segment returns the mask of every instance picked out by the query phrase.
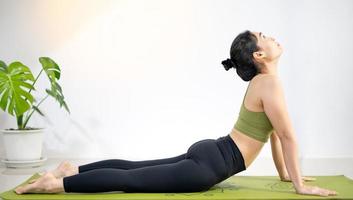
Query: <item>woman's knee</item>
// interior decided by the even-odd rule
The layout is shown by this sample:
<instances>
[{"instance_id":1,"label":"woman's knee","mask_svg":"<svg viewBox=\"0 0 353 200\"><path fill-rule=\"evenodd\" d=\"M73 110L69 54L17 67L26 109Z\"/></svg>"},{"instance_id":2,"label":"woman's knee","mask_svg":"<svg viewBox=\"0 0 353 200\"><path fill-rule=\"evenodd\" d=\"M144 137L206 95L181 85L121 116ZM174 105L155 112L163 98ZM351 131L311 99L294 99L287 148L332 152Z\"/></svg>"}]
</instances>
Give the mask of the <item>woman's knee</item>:
<instances>
[{"instance_id":1,"label":"woman's knee","mask_svg":"<svg viewBox=\"0 0 353 200\"><path fill-rule=\"evenodd\" d=\"M208 167L203 164L202 163L198 169L198 172L195 172L195 175L192 181L191 181L194 186L195 186L194 190L203 191L203 190L207 190L213 186L213 185L217 184L219 180L212 170Z\"/></svg>"}]
</instances>

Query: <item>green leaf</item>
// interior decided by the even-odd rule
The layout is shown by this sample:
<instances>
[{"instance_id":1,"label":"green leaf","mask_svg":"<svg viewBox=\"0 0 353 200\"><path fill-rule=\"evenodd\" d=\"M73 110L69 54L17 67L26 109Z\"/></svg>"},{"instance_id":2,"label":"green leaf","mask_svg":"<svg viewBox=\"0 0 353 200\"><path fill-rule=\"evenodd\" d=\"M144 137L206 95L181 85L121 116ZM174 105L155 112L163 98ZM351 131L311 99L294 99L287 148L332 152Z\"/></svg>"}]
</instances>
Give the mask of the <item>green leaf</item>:
<instances>
[{"instance_id":1,"label":"green leaf","mask_svg":"<svg viewBox=\"0 0 353 200\"><path fill-rule=\"evenodd\" d=\"M56 82L54 84L57 90L62 94L62 89L60 85Z\"/></svg>"},{"instance_id":2,"label":"green leaf","mask_svg":"<svg viewBox=\"0 0 353 200\"><path fill-rule=\"evenodd\" d=\"M56 94L50 90L48 89L46 89L46 91L48 94L56 99Z\"/></svg>"},{"instance_id":3,"label":"green leaf","mask_svg":"<svg viewBox=\"0 0 353 200\"><path fill-rule=\"evenodd\" d=\"M64 102L63 101L63 105L65 109L66 109L69 114L70 112L70 111L66 103Z\"/></svg>"},{"instance_id":4,"label":"green leaf","mask_svg":"<svg viewBox=\"0 0 353 200\"><path fill-rule=\"evenodd\" d=\"M33 97L30 93L25 90L30 87L34 81L34 78L29 68L20 62L12 62L8 67L4 67L4 63L0 64L1 68L0 73L0 106L6 113L6 111L10 114L14 116L20 116L30 108L33 102Z\"/></svg>"},{"instance_id":5,"label":"green leaf","mask_svg":"<svg viewBox=\"0 0 353 200\"><path fill-rule=\"evenodd\" d=\"M59 67L51 58L47 57L40 57L39 60L42 65L42 66L44 70L48 76L51 82L55 82L60 79L60 74L61 72Z\"/></svg>"},{"instance_id":6,"label":"green leaf","mask_svg":"<svg viewBox=\"0 0 353 200\"><path fill-rule=\"evenodd\" d=\"M46 116L41 112L43 111L40 111L40 110L37 106L33 106L33 109L37 112L42 116Z\"/></svg>"},{"instance_id":7,"label":"green leaf","mask_svg":"<svg viewBox=\"0 0 353 200\"><path fill-rule=\"evenodd\" d=\"M9 90L5 89L3 93L2 92L2 97L0 99L0 107L3 109L1 110L6 110L8 98L9 96Z\"/></svg>"},{"instance_id":8,"label":"green leaf","mask_svg":"<svg viewBox=\"0 0 353 200\"><path fill-rule=\"evenodd\" d=\"M7 65L5 64L6 63L0 60L0 70L4 71L5 73L7 70Z\"/></svg>"},{"instance_id":9,"label":"green leaf","mask_svg":"<svg viewBox=\"0 0 353 200\"><path fill-rule=\"evenodd\" d=\"M19 84L18 82L19 86L34 90L36 89L33 87L34 86L25 82L19 82Z\"/></svg>"},{"instance_id":10,"label":"green leaf","mask_svg":"<svg viewBox=\"0 0 353 200\"><path fill-rule=\"evenodd\" d=\"M59 78L60 80L60 75L61 71L59 67L51 58L47 57L40 57L39 60L50 81L51 85L51 89L46 89L46 92L56 100L60 105L61 108L64 104L64 107L70 114L69 109L65 101L64 100L64 95L63 95L61 86L58 83Z\"/></svg>"}]
</instances>

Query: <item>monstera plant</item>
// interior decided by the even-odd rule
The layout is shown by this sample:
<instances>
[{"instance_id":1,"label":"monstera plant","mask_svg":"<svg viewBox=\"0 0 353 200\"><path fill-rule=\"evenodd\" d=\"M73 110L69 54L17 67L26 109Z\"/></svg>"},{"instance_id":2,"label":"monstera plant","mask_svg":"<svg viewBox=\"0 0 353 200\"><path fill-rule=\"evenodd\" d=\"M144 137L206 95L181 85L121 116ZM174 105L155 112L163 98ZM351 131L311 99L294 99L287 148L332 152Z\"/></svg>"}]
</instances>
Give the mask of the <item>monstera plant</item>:
<instances>
[{"instance_id":1,"label":"monstera plant","mask_svg":"<svg viewBox=\"0 0 353 200\"><path fill-rule=\"evenodd\" d=\"M0 131L3 133L4 139L6 158L7 161L29 160L30 161L41 159L42 143L43 133L46 128L36 128L28 127L28 123L34 112L35 112L44 117L45 117L39 106L50 96L54 98L60 105L60 107L64 107L68 113L71 113L64 99L62 89L58 82L60 78L61 72L59 67L50 57L40 57L39 61L43 67L35 79L29 67L17 61L7 65L2 61L0 59L0 108L4 111L15 117L17 122L17 129L11 128ZM33 91L37 91L34 86L40 75L44 72L47 76L50 83L50 88L45 90L46 96L38 102L31 93Z\"/></svg>"}]
</instances>

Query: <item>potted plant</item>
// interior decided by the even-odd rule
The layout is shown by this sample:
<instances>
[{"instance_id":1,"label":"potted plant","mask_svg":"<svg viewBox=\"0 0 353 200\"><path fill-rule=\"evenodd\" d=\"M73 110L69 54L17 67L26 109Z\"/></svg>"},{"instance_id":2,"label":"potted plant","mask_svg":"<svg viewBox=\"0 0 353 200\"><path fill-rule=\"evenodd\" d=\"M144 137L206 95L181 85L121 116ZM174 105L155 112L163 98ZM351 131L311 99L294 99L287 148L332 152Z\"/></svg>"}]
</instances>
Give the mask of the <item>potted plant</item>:
<instances>
[{"instance_id":1,"label":"potted plant","mask_svg":"<svg viewBox=\"0 0 353 200\"><path fill-rule=\"evenodd\" d=\"M0 60L0 108L16 118L17 124L17 129L13 128L1 130L3 136L6 160L13 161L25 161L38 160L41 158L42 150L43 135L45 128L41 127L35 128L27 126L30 118L35 111L42 116L45 117L44 113L38 107L46 100L48 96L52 97L70 113L69 109L64 99L62 89L58 83L61 72L59 67L50 57L40 57L39 61L43 67L35 79L30 69L22 63L17 61L13 62L7 66L4 62ZM43 71L45 72L50 82L50 89L45 89L46 92L46 96L38 102L31 93L31 91L37 91L34 86Z\"/></svg>"}]
</instances>

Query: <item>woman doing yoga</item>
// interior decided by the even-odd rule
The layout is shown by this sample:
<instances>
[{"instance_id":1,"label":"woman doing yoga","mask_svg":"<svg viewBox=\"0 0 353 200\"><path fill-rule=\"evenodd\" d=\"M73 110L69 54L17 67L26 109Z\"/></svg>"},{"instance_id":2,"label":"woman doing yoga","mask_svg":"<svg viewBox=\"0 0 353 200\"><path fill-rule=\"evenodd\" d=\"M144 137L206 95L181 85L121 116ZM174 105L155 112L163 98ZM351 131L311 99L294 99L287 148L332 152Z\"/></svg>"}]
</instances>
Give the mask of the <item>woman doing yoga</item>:
<instances>
[{"instance_id":1,"label":"woman doing yoga","mask_svg":"<svg viewBox=\"0 0 353 200\"><path fill-rule=\"evenodd\" d=\"M117 191L134 192L197 192L206 190L235 174L247 169L257 156L264 145L270 137L273 158L280 177L282 181L292 181L297 193L323 196L336 195L336 191L305 185L303 181L311 179L301 176L298 160L296 136L288 115L281 83L277 73L277 64L283 50L281 46L274 39L259 32L253 32L246 30L238 35L231 44L230 57L222 62L225 69L235 68L238 75L245 81L249 81L240 110L238 119L230 133L216 139L203 139L192 144L185 153L174 157L162 159L138 161L133 161L118 159L103 160L79 166L75 166L66 161L62 162L55 170L45 173L38 179L15 189L16 194L29 193L47 193L74 192L87 193Z\"/></svg>"}]
</instances>

